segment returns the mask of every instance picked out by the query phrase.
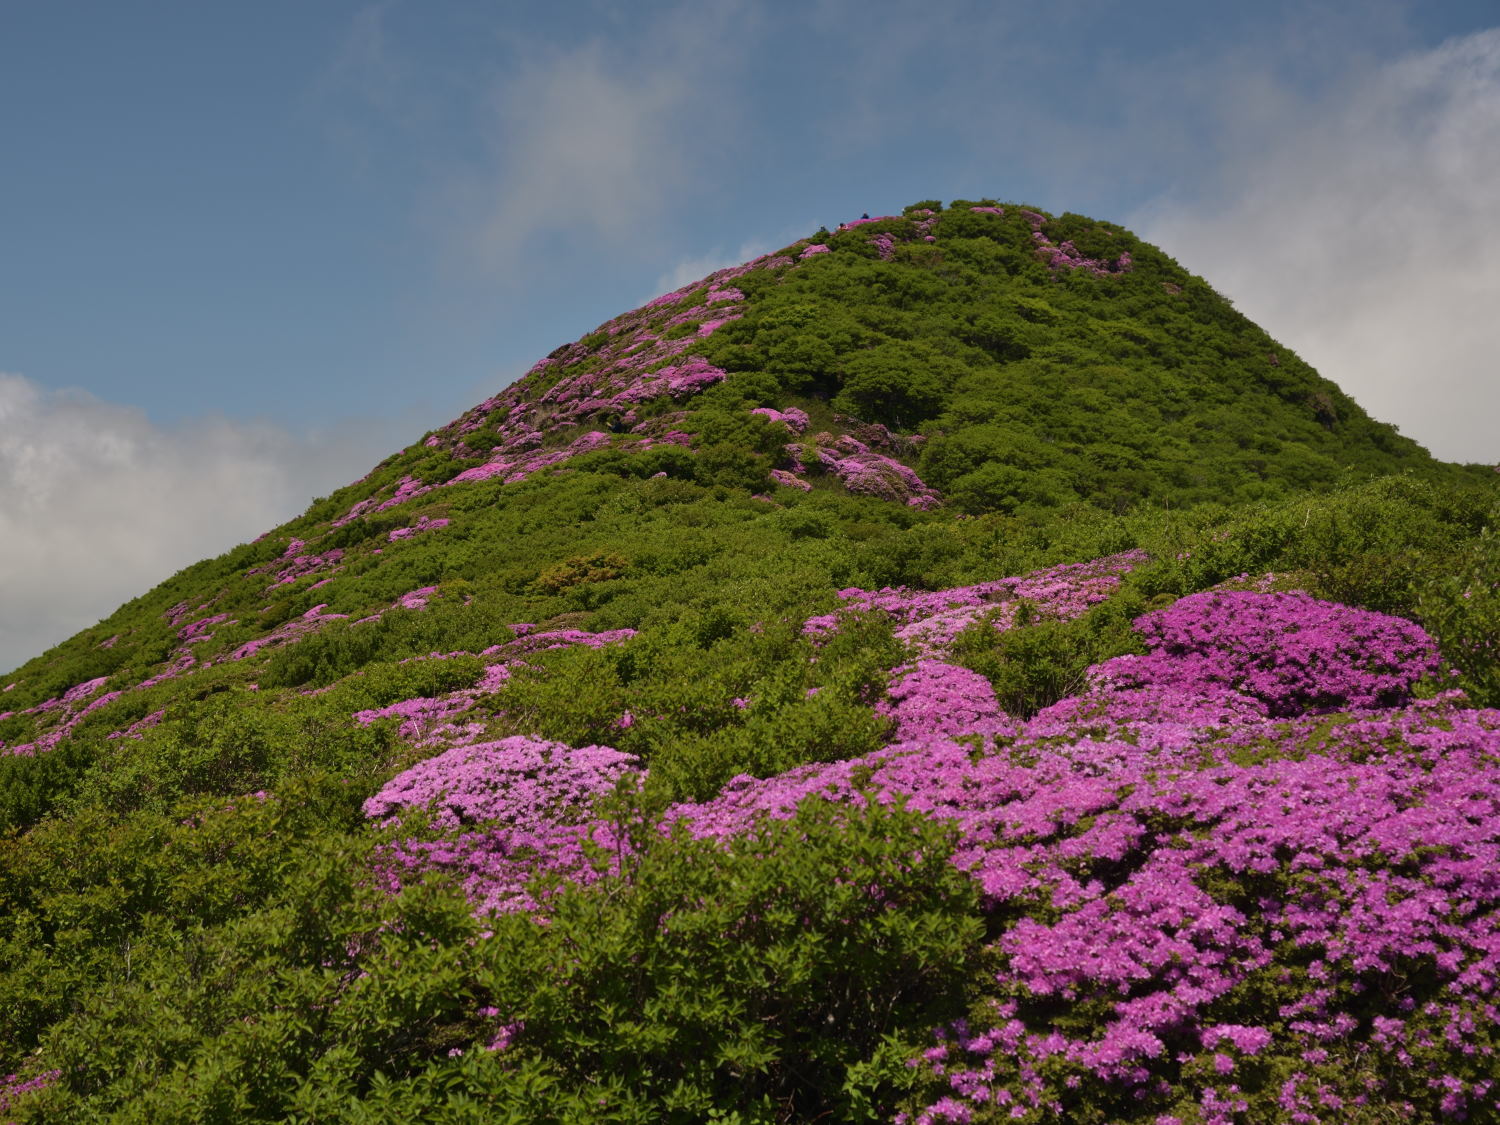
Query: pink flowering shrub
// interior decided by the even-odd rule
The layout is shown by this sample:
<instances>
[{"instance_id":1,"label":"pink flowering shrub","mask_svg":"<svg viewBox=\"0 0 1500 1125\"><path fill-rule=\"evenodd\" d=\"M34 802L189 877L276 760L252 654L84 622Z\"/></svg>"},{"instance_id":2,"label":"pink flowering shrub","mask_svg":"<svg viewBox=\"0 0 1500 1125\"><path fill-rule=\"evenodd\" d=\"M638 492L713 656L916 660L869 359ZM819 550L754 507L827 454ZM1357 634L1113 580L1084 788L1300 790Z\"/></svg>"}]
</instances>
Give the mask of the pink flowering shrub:
<instances>
[{"instance_id":1,"label":"pink flowering shrub","mask_svg":"<svg viewBox=\"0 0 1500 1125\"><path fill-rule=\"evenodd\" d=\"M375 858L375 878L393 895L410 883L420 882L426 872L439 872L458 883L477 916L542 912L550 894L567 887L587 887L620 873L624 842L607 822L577 823L537 818L525 826L500 825L451 833L438 839L405 838L383 848Z\"/></svg>"},{"instance_id":2,"label":"pink flowering shrub","mask_svg":"<svg viewBox=\"0 0 1500 1125\"><path fill-rule=\"evenodd\" d=\"M986 678L967 669L928 658L896 670L889 691L889 701L878 706L876 711L895 720L894 739L899 742L916 741L938 737L955 739L976 735L989 742L997 738L1012 738L1019 730L1018 725L1000 710L993 688Z\"/></svg>"},{"instance_id":3,"label":"pink flowering shrub","mask_svg":"<svg viewBox=\"0 0 1500 1125\"><path fill-rule=\"evenodd\" d=\"M196 620L178 629L178 638L184 642L189 644L208 639L211 635L210 631L214 625L228 621L230 616L226 613L221 613Z\"/></svg>"},{"instance_id":4,"label":"pink flowering shrub","mask_svg":"<svg viewBox=\"0 0 1500 1125\"><path fill-rule=\"evenodd\" d=\"M759 407L752 410L752 414L766 417L772 422L784 425L794 434L799 435L805 431L809 424L809 418L806 412L796 407L789 407L785 412L768 407Z\"/></svg>"},{"instance_id":5,"label":"pink flowering shrub","mask_svg":"<svg viewBox=\"0 0 1500 1125\"><path fill-rule=\"evenodd\" d=\"M1120 577L1145 562L1144 552L1133 551L1078 564L1064 564L1017 577L934 591L919 591L897 586L870 592L851 587L838 592L846 604L844 612L878 611L897 621L896 637L927 655L947 648L961 632L988 614L999 631L1009 627L1020 602L1025 600L1033 614L1043 618L1067 620L1082 616L1090 607L1104 601L1119 585ZM816 637L837 628L840 613L808 618L803 631Z\"/></svg>"},{"instance_id":6,"label":"pink flowering shrub","mask_svg":"<svg viewBox=\"0 0 1500 1125\"><path fill-rule=\"evenodd\" d=\"M107 681L107 677L100 676L79 684L67 690L63 695L60 702L64 705L76 705L95 694L103 685ZM44 704L37 709L46 709L48 705Z\"/></svg>"},{"instance_id":7,"label":"pink flowering shrub","mask_svg":"<svg viewBox=\"0 0 1500 1125\"><path fill-rule=\"evenodd\" d=\"M366 815L378 819L397 814L402 809L433 807L434 823L444 828L498 821L511 825L531 826L587 811L590 801L611 790L624 771L635 766L636 757L602 746L575 748L522 735L491 742L455 748L426 760L397 775L363 805Z\"/></svg>"},{"instance_id":8,"label":"pink flowering shrub","mask_svg":"<svg viewBox=\"0 0 1500 1125\"><path fill-rule=\"evenodd\" d=\"M1259 699L1274 715L1388 706L1407 700L1416 681L1439 671L1436 645L1420 627L1402 619L1311 598L1307 594L1233 591L1195 594L1136 621L1151 653L1145 657L1125 656L1099 667L1095 677L1117 688L1163 683L1207 689L1228 687Z\"/></svg>"},{"instance_id":9,"label":"pink flowering shrub","mask_svg":"<svg viewBox=\"0 0 1500 1125\"><path fill-rule=\"evenodd\" d=\"M406 527L394 529L388 533L388 542L395 542L426 531L437 530L449 525L450 520L446 518L430 519L425 516L420 516L414 525Z\"/></svg>"},{"instance_id":10,"label":"pink flowering shrub","mask_svg":"<svg viewBox=\"0 0 1500 1125\"><path fill-rule=\"evenodd\" d=\"M577 438L565 447L545 452L524 449L512 453L499 446L486 463L461 472L448 481L450 485L501 477L507 483L514 483L542 470L562 463L583 453L590 452L610 445L609 435L594 430Z\"/></svg>"},{"instance_id":11,"label":"pink flowering shrub","mask_svg":"<svg viewBox=\"0 0 1500 1125\"><path fill-rule=\"evenodd\" d=\"M23 743L8 745L0 739L0 756L31 757L53 750L91 713L109 705L124 693L118 690L97 694L109 678L101 676L89 679L68 689L58 698L48 699L19 713L26 716L37 716L34 737ZM0 719L12 717L15 713L5 712Z\"/></svg>"},{"instance_id":12,"label":"pink flowering shrub","mask_svg":"<svg viewBox=\"0 0 1500 1125\"><path fill-rule=\"evenodd\" d=\"M379 707L360 710L352 715L356 722L364 726L390 717L400 720L397 730L402 739L418 747L430 748L472 744L485 729L481 723L456 721L473 710L480 699L497 691L510 680L513 670L526 666L521 657L533 653L579 646L593 648L620 643L635 635L635 630L627 628L593 633L575 629L537 631L531 624L512 624L513 640L488 647L479 655L496 660L485 666L483 676L472 686L430 697L414 697ZM467 654L434 654L429 659L446 659Z\"/></svg>"},{"instance_id":13,"label":"pink flowering shrub","mask_svg":"<svg viewBox=\"0 0 1500 1125\"><path fill-rule=\"evenodd\" d=\"M28 1078L23 1078L19 1075L11 1074L0 1080L0 1114L7 1114L21 1106L27 1094L42 1090L55 1083L61 1076L61 1070L53 1069L36 1074Z\"/></svg>"},{"instance_id":14,"label":"pink flowering shrub","mask_svg":"<svg viewBox=\"0 0 1500 1125\"><path fill-rule=\"evenodd\" d=\"M113 732L106 737L110 739L126 738L137 739L143 738L146 731L158 725L165 715L165 707L152 712L131 724L123 730Z\"/></svg>"},{"instance_id":15,"label":"pink flowering shrub","mask_svg":"<svg viewBox=\"0 0 1500 1125\"><path fill-rule=\"evenodd\" d=\"M527 887L540 875L552 874L579 886L599 879L605 872L591 861L596 851L620 851L607 825L585 823L594 803L637 767L636 757L601 745L578 748L527 736L452 748L399 774L363 805L367 817L398 817L402 810L431 809L435 828L457 830L435 840L406 838L385 848L377 859L378 873L392 892L424 871L439 870L458 880L479 913L535 909L539 903Z\"/></svg>"},{"instance_id":16,"label":"pink flowering shrub","mask_svg":"<svg viewBox=\"0 0 1500 1125\"><path fill-rule=\"evenodd\" d=\"M786 470L774 469L768 474L775 483L783 486L797 489L804 492L811 491L812 487L811 483Z\"/></svg>"},{"instance_id":17,"label":"pink flowering shrub","mask_svg":"<svg viewBox=\"0 0 1500 1125\"><path fill-rule=\"evenodd\" d=\"M414 590L402 595L396 599L395 605L401 608L413 610L425 608L429 599L437 590L437 586L429 586Z\"/></svg>"},{"instance_id":18,"label":"pink flowering shrub","mask_svg":"<svg viewBox=\"0 0 1500 1125\"><path fill-rule=\"evenodd\" d=\"M267 647L280 645L299 639L316 630L326 623L335 620L348 620L348 614L326 614L322 612L328 607L325 603L312 607L300 616L278 627L271 633L244 643L227 655L226 660L239 660L247 658Z\"/></svg>"},{"instance_id":19,"label":"pink flowering shrub","mask_svg":"<svg viewBox=\"0 0 1500 1125\"><path fill-rule=\"evenodd\" d=\"M825 470L838 478L850 492L904 503L914 507L925 508L935 506L940 499L936 491L928 487L915 472L900 462L872 450L864 443L846 434L829 446L817 449L816 460Z\"/></svg>"},{"instance_id":20,"label":"pink flowering shrub","mask_svg":"<svg viewBox=\"0 0 1500 1125\"><path fill-rule=\"evenodd\" d=\"M1353 1099L1379 1096L1362 1084L1376 1072L1349 1066L1368 1025L1358 999L1398 970L1406 984L1384 1025L1388 1048L1415 1062L1434 1037L1470 1044L1473 1062L1458 1067L1456 1105L1483 1094L1496 1020L1490 993L1500 982L1500 883L1480 873L1500 851L1500 713L1459 711L1434 703L1373 714L1327 743L1319 726L1288 727L1258 718L1253 706L1194 715L1174 696L1158 716L1171 731L1133 742L1060 739L1059 714L1039 715L1005 754L975 759L968 749L941 737L902 743L855 761L805 767L765 780L739 778L710 802L671 809L697 835L725 838L752 831L764 816L785 820L807 798L842 802L898 800L958 825L961 841L953 861L976 878L993 915L1013 919L997 939L996 999L982 1006L984 1021L945 1028L927 1059L938 1104L976 1114L989 1105L1021 1107L1045 1120L1068 1120L1068 1106L1145 1103L1166 1108L1214 1091L1223 1070L1261 1052L1299 1060L1303 1073ZM1240 766L1241 746L1258 747L1266 761ZM1171 1086L1161 1079L1180 1062L1199 1059ZM1135 707L1137 732L1158 721ZM1064 1032L1053 1021L1061 1010L1075 1013ZM1198 737L1186 743L1174 736L1185 725ZM1248 722L1227 732L1220 724L1241 716Z\"/></svg>"},{"instance_id":21,"label":"pink flowering shrub","mask_svg":"<svg viewBox=\"0 0 1500 1125\"><path fill-rule=\"evenodd\" d=\"M432 490L432 485L426 485L408 474L402 477L398 483L391 497L381 503L375 508L378 513L407 502Z\"/></svg>"},{"instance_id":22,"label":"pink flowering shrub","mask_svg":"<svg viewBox=\"0 0 1500 1125\"><path fill-rule=\"evenodd\" d=\"M1038 256L1053 270L1084 270L1096 277L1105 277L1129 272L1133 265L1130 253L1124 251L1113 263L1084 256L1070 239L1056 244L1041 228L1048 222L1045 216L1035 212L1022 210L1020 214L1032 228L1032 237Z\"/></svg>"}]
</instances>

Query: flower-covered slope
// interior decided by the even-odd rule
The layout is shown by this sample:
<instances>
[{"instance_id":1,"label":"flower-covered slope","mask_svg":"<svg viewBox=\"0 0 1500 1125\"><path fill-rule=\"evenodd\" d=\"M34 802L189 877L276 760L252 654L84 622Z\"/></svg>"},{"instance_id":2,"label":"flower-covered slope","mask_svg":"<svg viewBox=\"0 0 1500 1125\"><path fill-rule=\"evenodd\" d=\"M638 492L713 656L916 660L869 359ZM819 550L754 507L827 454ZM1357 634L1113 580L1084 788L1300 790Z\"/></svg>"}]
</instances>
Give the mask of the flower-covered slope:
<instances>
[{"instance_id":1,"label":"flower-covered slope","mask_svg":"<svg viewBox=\"0 0 1500 1125\"><path fill-rule=\"evenodd\" d=\"M1116 227L984 200L851 221L658 298L545 357L520 381L258 540L186 570L0 682L0 1115L19 1120L395 1120L802 1120L1336 1121L1395 1105L1396 1120L1492 1116L1497 712L1500 597L1493 478L1439 465L1375 422L1164 256ZM1411 472L1335 490L1336 475Z\"/></svg>"},{"instance_id":2,"label":"flower-covered slope","mask_svg":"<svg viewBox=\"0 0 1500 1125\"><path fill-rule=\"evenodd\" d=\"M1411 622L1290 592L1229 590L1192 595L1135 622L1146 651L1093 666L1084 689L1022 722L1003 714L986 679L943 659L957 628L1011 629L1023 603L1032 619L1073 619L1107 596L1140 557L1130 555L937 593L843 590L848 612L875 610L899 622L912 659L890 673L890 745L858 758L732 781L714 799L667 808L660 825L726 841L790 816L806 801L899 803L957 827L954 863L977 883L993 929L993 977L967 1019L933 1030L932 1046L913 1059L933 1100L897 1115L896 1121L1072 1120L1088 1106L1132 1105L1128 1120L1230 1122L1247 1120L1340 1121L1375 1105L1402 1104L1409 1119L1485 1119L1500 1108L1494 1083L1500 948L1500 711L1465 709L1461 693L1414 698L1441 670L1433 641ZM618 751L519 738L445 752L396 777L365 808L372 817L435 806L443 836L399 844L375 861L391 889L434 867L458 875L479 912L547 909L527 888L542 876L585 885L619 877L620 828L589 811L641 765ZM808 622L814 635L838 630L840 614Z\"/></svg>"}]
</instances>

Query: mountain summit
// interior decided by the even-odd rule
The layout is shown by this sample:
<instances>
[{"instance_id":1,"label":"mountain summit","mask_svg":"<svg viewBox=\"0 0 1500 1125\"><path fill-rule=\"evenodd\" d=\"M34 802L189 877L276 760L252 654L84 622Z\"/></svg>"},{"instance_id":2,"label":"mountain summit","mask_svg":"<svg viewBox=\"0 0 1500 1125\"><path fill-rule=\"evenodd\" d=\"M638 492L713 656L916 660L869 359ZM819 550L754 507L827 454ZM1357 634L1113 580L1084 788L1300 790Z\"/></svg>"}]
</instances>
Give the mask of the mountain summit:
<instances>
[{"instance_id":1,"label":"mountain summit","mask_svg":"<svg viewBox=\"0 0 1500 1125\"><path fill-rule=\"evenodd\" d=\"M1159 251L1112 224L985 199L850 221L652 300L540 360L522 379L259 540L189 568L0 682L0 1115L20 1121L1131 1121L1345 1120L1379 1104L1413 1121L1495 1117L1500 855L1500 493L1492 473L1439 463L1361 408Z\"/></svg>"},{"instance_id":2,"label":"mountain summit","mask_svg":"<svg viewBox=\"0 0 1500 1125\"><path fill-rule=\"evenodd\" d=\"M540 360L524 378L383 468L403 470L379 504L439 485L497 478L512 482L585 454L609 452L675 475L663 444L694 448L713 464L707 475L750 488L808 488L816 477L833 478L852 491L931 508L943 497L968 514L1089 503L1121 511L1144 501L1179 504L1269 497L1328 487L1340 479L1430 466L1430 459L1235 312L1206 285L1118 227L1068 214L1055 219L1035 210L961 201L942 211L935 202L913 206L900 216L858 219L657 298ZM747 404L775 433L742 425Z\"/></svg>"}]
</instances>

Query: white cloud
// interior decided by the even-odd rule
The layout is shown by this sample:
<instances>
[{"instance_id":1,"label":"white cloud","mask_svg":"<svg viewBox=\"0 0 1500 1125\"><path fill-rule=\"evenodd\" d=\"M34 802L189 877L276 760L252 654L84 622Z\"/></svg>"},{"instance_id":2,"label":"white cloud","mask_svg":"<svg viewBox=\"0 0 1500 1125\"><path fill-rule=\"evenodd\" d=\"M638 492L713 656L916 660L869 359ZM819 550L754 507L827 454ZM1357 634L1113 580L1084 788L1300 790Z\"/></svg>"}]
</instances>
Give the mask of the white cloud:
<instances>
[{"instance_id":1,"label":"white cloud","mask_svg":"<svg viewBox=\"0 0 1500 1125\"><path fill-rule=\"evenodd\" d=\"M524 257L536 255L538 238L565 232L569 245L587 246L591 235L623 248L643 245L670 208L707 184L709 171L733 149L733 137L744 122L733 99L706 100L743 61L735 50L736 36L754 22L754 11L737 2L710 6L676 6L654 15L643 13L593 39L564 48L533 42L515 44L516 55L527 60L495 84L489 117L491 150L484 164L444 197L439 225L455 230L467 252L522 278L537 267L519 268Z\"/></svg>"},{"instance_id":2,"label":"white cloud","mask_svg":"<svg viewBox=\"0 0 1500 1125\"><path fill-rule=\"evenodd\" d=\"M0 670L16 666L99 619L183 567L249 539L298 514L314 496L354 480L388 450L388 427L299 437L273 425L206 418L170 427L155 424L137 408L105 402L82 391L47 391L23 376L0 373L0 634Z\"/></svg>"},{"instance_id":3,"label":"white cloud","mask_svg":"<svg viewBox=\"0 0 1500 1125\"><path fill-rule=\"evenodd\" d=\"M1375 417L1388 420L1447 460L1500 462L1500 319L1500 209L1500 28L1467 36L1384 64L1362 63L1318 92L1303 95L1248 82L1230 84L1222 118L1224 163L1211 189L1189 200L1161 200L1134 218L1135 228L1235 301L1239 309L1349 392Z\"/></svg>"}]
</instances>

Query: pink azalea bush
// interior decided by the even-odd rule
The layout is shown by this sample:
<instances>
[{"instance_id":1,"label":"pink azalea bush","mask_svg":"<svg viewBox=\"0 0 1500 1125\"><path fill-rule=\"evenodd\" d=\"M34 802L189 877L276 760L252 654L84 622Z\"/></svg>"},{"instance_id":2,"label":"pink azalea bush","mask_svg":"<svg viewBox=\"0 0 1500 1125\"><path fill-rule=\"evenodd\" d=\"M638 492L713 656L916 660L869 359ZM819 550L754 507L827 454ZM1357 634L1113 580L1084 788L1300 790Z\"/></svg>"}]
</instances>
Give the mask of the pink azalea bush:
<instances>
[{"instance_id":1,"label":"pink azalea bush","mask_svg":"<svg viewBox=\"0 0 1500 1125\"><path fill-rule=\"evenodd\" d=\"M940 499L936 491L928 487L914 471L897 460L870 449L868 445L849 435L842 435L830 445L817 449L816 460L825 470L838 478L848 490L857 494L869 495L925 509L936 506Z\"/></svg>"},{"instance_id":2,"label":"pink azalea bush","mask_svg":"<svg viewBox=\"0 0 1500 1125\"><path fill-rule=\"evenodd\" d=\"M769 474L774 482L783 486L797 489L801 491L811 491L812 487L811 483L786 470L774 469Z\"/></svg>"},{"instance_id":3,"label":"pink azalea bush","mask_svg":"<svg viewBox=\"0 0 1500 1125\"><path fill-rule=\"evenodd\" d=\"M976 735L989 742L1015 737L1020 728L999 707L989 681L974 671L933 659L924 659L895 670L888 692L889 702L883 702L875 709L895 721L894 739L899 742L916 741L938 737L955 739Z\"/></svg>"},{"instance_id":4,"label":"pink azalea bush","mask_svg":"<svg viewBox=\"0 0 1500 1125\"><path fill-rule=\"evenodd\" d=\"M53 1084L61 1077L61 1071L56 1069L44 1071L27 1078L12 1074L0 1079L0 1113L9 1113L20 1106L27 1094L44 1089Z\"/></svg>"},{"instance_id":5,"label":"pink azalea bush","mask_svg":"<svg viewBox=\"0 0 1500 1125\"><path fill-rule=\"evenodd\" d=\"M611 789L624 771L636 765L635 757L604 746L574 747L521 735L491 742L455 748L421 762L393 778L363 806L366 815L376 819L395 815L402 809L433 807L435 823L446 828L498 821L516 826L556 820L566 810L586 809L592 798Z\"/></svg>"},{"instance_id":6,"label":"pink azalea bush","mask_svg":"<svg viewBox=\"0 0 1500 1125\"><path fill-rule=\"evenodd\" d=\"M868 591L853 587L838 591L846 605L842 612L809 618L803 631L816 637L837 628L842 613L876 611L892 618L897 624L896 636L919 652L930 654L947 647L959 633L985 615L992 615L996 629L1008 628L1023 599L1042 617L1066 620L1081 616L1092 606L1105 600L1119 585L1120 577L1145 561L1145 553L1133 551L1078 564L1064 564L1022 576L936 591L915 591L900 586Z\"/></svg>"},{"instance_id":7,"label":"pink azalea bush","mask_svg":"<svg viewBox=\"0 0 1500 1125\"><path fill-rule=\"evenodd\" d=\"M805 431L809 424L809 418L806 412L796 407L789 407L785 412L769 407L759 407L752 409L751 413L768 418L772 422L784 425L794 434L799 435Z\"/></svg>"},{"instance_id":8,"label":"pink azalea bush","mask_svg":"<svg viewBox=\"0 0 1500 1125\"><path fill-rule=\"evenodd\" d=\"M546 872L574 883L590 883L605 873L591 860L597 849L619 852L607 826L585 822L596 799L612 791L623 776L636 770L637 758L605 746L576 747L526 736L453 748L400 773L364 804L365 813L372 818L396 817L404 810L431 809L437 828L476 828L435 840L405 839L385 848L377 863L380 876L391 891L428 870L440 870L458 879L479 912L534 910L539 905L529 885Z\"/></svg>"},{"instance_id":9,"label":"pink azalea bush","mask_svg":"<svg viewBox=\"0 0 1500 1125\"><path fill-rule=\"evenodd\" d=\"M1084 256L1070 240L1057 244L1041 229L1047 220L1045 216L1035 212L1022 210L1020 214L1032 228L1032 237L1038 255L1055 271L1064 269L1073 270L1082 269L1097 277L1104 277L1129 272L1133 265L1130 253L1124 251L1114 263Z\"/></svg>"},{"instance_id":10,"label":"pink azalea bush","mask_svg":"<svg viewBox=\"0 0 1500 1125\"><path fill-rule=\"evenodd\" d=\"M1378 1102L1370 1067L1356 1067L1369 1034L1406 1066L1432 1059L1436 1043L1453 1044L1467 1063L1428 1061L1452 1116L1488 1103L1500 969L1500 879L1490 874L1500 853L1500 713L1458 709L1451 700L1410 703L1408 689L1432 669L1431 642L1413 625L1296 595L1252 595L1232 613L1214 598L1188 599L1139 623L1159 673L1147 684L1117 688L1101 666L1087 697L1065 700L1018 730L1007 751L979 758L951 737L975 725L974 685L958 669L936 693L951 693L953 733L932 713L926 733L900 713L912 671L899 672L890 707L903 742L859 760L806 767L769 779L738 778L713 801L671 809L698 834L722 838L754 831L761 817L788 818L803 799L900 801L960 825L962 842L954 860L978 881L990 912L1014 918L994 946L1002 967L981 1019L942 1030L920 1065L949 1089L914 1120L978 1120L985 1112L1066 1121L1069 1105L1150 1098L1226 1123L1233 1076L1254 1076L1253 1057L1269 1048L1298 1062L1297 1073L1272 1092L1290 1120L1333 1120L1312 1111ZM1318 624L1318 660L1296 660L1265 702L1202 675L1200 664L1216 654L1231 668L1246 661L1245 635L1257 622L1270 652L1289 621ZM1409 981L1420 965L1433 982L1396 995L1392 1017L1359 1017L1360 998L1396 972ZM1362 708L1331 728L1320 713L1338 690ZM1096 1012L1087 1031L1060 1032L1050 1012ZM1390 640L1379 661L1361 660L1356 643L1376 636ZM1163 1078L1189 1064L1178 1088ZM936 680L943 669L931 663L917 667Z\"/></svg>"},{"instance_id":11,"label":"pink azalea bush","mask_svg":"<svg viewBox=\"0 0 1500 1125\"><path fill-rule=\"evenodd\" d=\"M1210 694L1227 686L1260 700L1274 716L1384 706L1405 700L1416 682L1440 669L1436 646L1421 628L1408 621L1373 612L1316 600L1303 593L1264 594L1244 591L1204 592L1181 599L1168 609L1147 615L1135 623L1152 652L1147 657L1123 656L1096 669L1097 678L1119 688L1171 683Z\"/></svg>"},{"instance_id":12,"label":"pink azalea bush","mask_svg":"<svg viewBox=\"0 0 1500 1125\"><path fill-rule=\"evenodd\" d=\"M394 529L388 533L388 542L395 542L427 531L437 530L450 525L450 520L446 518L430 519L425 516L419 516L418 520L412 526Z\"/></svg>"},{"instance_id":13,"label":"pink azalea bush","mask_svg":"<svg viewBox=\"0 0 1500 1125\"><path fill-rule=\"evenodd\" d=\"M484 675L472 687L453 691L436 697L418 697L355 712L352 718L363 726L389 717L400 720L397 730L400 737L418 747L429 748L472 744L484 730L483 724L456 722L472 709L478 700L497 691L510 678L513 669L524 666L522 655L577 646L595 648L624 642L637 633L634 629L625 628L594 633L575 629L537 631L533 625L518 622L510 627L515 636L513 640L488 647L479 655L498 659L485 667ZM466 654L434 654L426 659L439 659Z\"/></svg>"},{"instance_id":14,"label":"pink azalea bush","mask_svg":"<svg viewBox=\"0 0 1500 1125\"><path fill-rule=\"evenodd\" d=\"M248 641L231 652L225 659L240 660L251 656L266 647L283 644L297 639L331 621L349 619L347 614L325 613L327 602L308 609L300 616L280 626L268 635Z\"/></svg>"}]
</instances>

